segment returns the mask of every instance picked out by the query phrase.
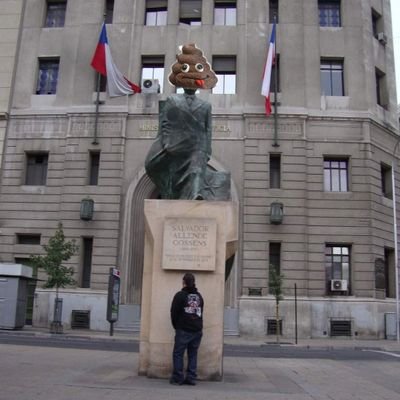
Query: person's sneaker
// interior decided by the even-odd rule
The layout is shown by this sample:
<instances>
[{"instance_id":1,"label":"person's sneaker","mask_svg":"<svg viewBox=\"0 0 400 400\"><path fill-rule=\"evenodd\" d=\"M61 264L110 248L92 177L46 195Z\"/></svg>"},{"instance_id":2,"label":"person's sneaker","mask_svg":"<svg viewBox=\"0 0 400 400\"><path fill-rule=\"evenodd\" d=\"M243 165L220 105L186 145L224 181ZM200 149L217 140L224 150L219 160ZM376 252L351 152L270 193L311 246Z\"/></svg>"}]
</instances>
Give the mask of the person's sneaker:
<instances>
[{"instance_id":1,"label":"person's sneaker","mask_svg":"<svg viewBox=\"0 0 400 400\"><path fill-rule=\"evenodd\" d=\"M186 379L184 379L186 380L182 383L186 385L195 386L196 384L196 382L194 380Z\"/></svg>"},{"instance_id":2,"label":"person's sneaker","mask_svg":"<svg viewBox=\"0 0 400 400\"><path fill-rule=\"evenodd\" d=\"M170 384L173 385L179 385L179 386L183 384L183 382L179 382L174 380L174 379L171 378L169 381Z\"/></svg>"}]
</instances>

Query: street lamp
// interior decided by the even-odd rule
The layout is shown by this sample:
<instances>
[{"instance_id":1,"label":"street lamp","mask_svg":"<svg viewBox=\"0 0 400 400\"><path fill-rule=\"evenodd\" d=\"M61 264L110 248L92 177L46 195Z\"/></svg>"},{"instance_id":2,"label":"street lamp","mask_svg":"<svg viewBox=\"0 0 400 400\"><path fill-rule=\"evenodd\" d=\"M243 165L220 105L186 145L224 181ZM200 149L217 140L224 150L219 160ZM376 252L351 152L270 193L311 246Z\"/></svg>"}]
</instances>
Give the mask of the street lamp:
<instances>
[{"instance_id":1,"label":"street lamp","mask_svg":"<svg viewBox=\"0 0 400 400\"><path fill-rule=\"evenodd\" d=\"M400 137L398 139L393 152L392 163L392 184L393 218L394 243L395 259L395 275L396 297L396 322L397 342L400 342L400 320L399 315L400 317L399 296L399 281L398 258L398 249L397 226L396 199L395 172L395 158L396 152L400 142Z\"/></svg>"}]
</instances>

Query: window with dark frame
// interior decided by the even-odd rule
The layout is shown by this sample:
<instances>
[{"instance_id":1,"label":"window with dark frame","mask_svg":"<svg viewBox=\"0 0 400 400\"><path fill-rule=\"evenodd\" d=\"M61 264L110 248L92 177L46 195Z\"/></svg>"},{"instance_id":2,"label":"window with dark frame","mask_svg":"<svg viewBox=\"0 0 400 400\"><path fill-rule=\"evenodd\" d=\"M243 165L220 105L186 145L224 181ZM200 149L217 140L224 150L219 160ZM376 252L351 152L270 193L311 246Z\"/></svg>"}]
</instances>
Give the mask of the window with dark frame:
<instances>
[{"instance_id":1,"label":"window with dark frame","mask_svg":"<svg viewBox=\"0 0 400 400\"><path fill-rule=\"evenodd\" d=\"M276 22L277 24L279 21L279 0L269 0L269 22L272 23Z\"/></svg>"},{"instance_id":2,"label":"window with dark frame","mask_svg":"<svg viewBox=\"0 0 400 400\"><path fill-rule=\"evenodd\" d=\"M56 28L57 27L64 27L66 11L67 1L54 1L48 0L46 6L46 16L45 20L44 27Z\"/></svg>"},{"instance_id":3,"label":"window with dark frame","mask_svg":"<svg viewBox=\"0 0 400 400\"><path fill-rule=\"evenodd\" d=\"M92 264L93 242L93 237L82 237L82 252L83 250L82 259L82 277L81 288L90 288L91 284L91 274Z\"/></svg>"},{"instance_id":4,"label":"window with dark frame","mask_svg":"<svg viewBox=\"0 0 400 400\"><path fill-rule=\"evenodd\" d=\"M26 153L26 166L25 185L36 186L42 186L46 185L47 178L48 160L48 153Z\"/></svg>"},{"instance_id":5,"label":"window with dark frame","mask_svg":"<svg viewBox=\"0 0 400 400\"><path fill-rule=\"evenodd\" d=\"M214 56L212 60L212 65L213 69L216 74L218 81L216 85L212 90L213 94L236 94L236 56Z\"/></svg>"},{"instance_id":6,"label":"window with dark frame","mask_svg":"<svg viewBox=\"0 0 400 400\"><path fill-rule=\"evenodd\" d=\"M98 151L90 151L89 154L90 161L89 170L89 185L98 185L99 170L100 160L100 152Z\"/></svg>"},{"instance_id":7,"label":"window with dark frame","mask_svg":"<svg viewBox=\"0 0 400 400\"><path fill-rule=\"evenodd\" d=\"M318 0L319 22L320 27L341 27L341 0Z\"/></svg>"},{"instance_id":8,"label":"window with dark frame","mask_svg":"<svg viewBox=\"0 0 400 400\"><path fill-rule=\"evenodd\" d=\"M268 267L269 275L269 283L271 280L271 266L275 268L277 274L280 274L281 260L281 243L279 242L270 242L269 245L269 269ZM267 292L271 293L270 287Z\"/></svg>"},{"instance_id":9,"label":"window with dark frame","mask_svg":"<svg viewBox=\"0 0 400 400\"><path fill-rule=\"evenodd\" d=\"M381 184L382 192L383 196L389 199L392 199L393 194L392 183L392 169L389 165L382 163L381 164Z\"/></svg>"},{"instance_id":10,"label":"window with dark frame","mask_svg":"<svg viewBox=\"0 0 400 400\"><path fill-rule=\"evenodd\" d=\"M372 32L374 37L377 38L379 30L378 29L379 21L381 16L373 9L372 8L371 12Z\"/></svg>"},{"instance_id":11,"label":"window with dark frame","mask_svg":"<svg viewBox=\"0 0 400 400\"><path fill-rule=\"evenodd\" d=\"M16 236L16 242L17 244L28 245L40 245L41 235L39 234L29 234L17 233Z\"/></svg>"},{"instance_id":12,"label":"window with dark frame","mask_svg":"<svg viewBox=\"0 0 400 400\"><path fill-rule=\"evenodd\" d=\"M269 158L270 174L269 173L270 179L270 187L271 189L280 188L281 186L281 155L279 154L270 154Z\"/></svg>"},{"instance_id":13,"label":"window with dark frame","mask_svg":"<svg viewBox=\"0 0 400 400\"><path fill-rule=\"evenodd\" d=\"M237 10L236 1L219 0L215 0L214 5L215 3L214 10L214 25L223 26L236 26Z\"/></svg>"},{"instance_id":14,"label":"window with dark frame","mask_svg":"<svg viewBox=\"0 0 400 400\"><path fill-rule=\"evenodd\" d=\"M328 294L344 294L349 295L351 292L351 261L350 263L351 246L347 245L331 244L327 244L325 247L325 257L326 279L326 288ZM331 280L343 280L347 281L347 291L337 292L336 291L332 292L331 287Z\"/></svg>"},{"instance_id":15,"label":"window with dark frame","mask_svg":"<svg viewBox=\"0 0 400 400\"><path fill-rule=\"evenodd\" d=\"M14 260L16 264L29 265L32 269L32 279L27 280L26 297L26 314L25 325L32 325L33 316L33 312L35 292L38 280L36 279L38 276L38 267L30 265L30 259L26 257L15 257Z\"/></svg>"},{"instance_id":16,"label":"window with dark frame","mask_svg":"<svg viewBox=\"0 0 400 400\"><path fill-rule=\"evenodd\" d=\"M280 90L280 56L281 55L277 54L276 55L273 65L272 63L271 77L270 88L270 92L273 93L275 92L275 73L277 73L277 78L276 76L277 84L277 90L276 90L279 94Z\"/></svg>"},{"instance_id":17,"label":"window with dark frame","mask_svg":"<svg viewBox=\"0 0 400 400\"><path fill-rule=\"evenodd\" d=\"M202 11L202 0L180 0L179 21L180 23L194 26L197 25L201 25Z\"/></svg>"},{"instance_id":18,"label":"window with dark frame","mask_svg":"<svg viewBox=\"0 0 400 400\"><path fill-rule=\"evenodd\" d=\"M36 95L52 95L56 94L58 80L59 66L60 61L58 57L53 59L39 59L38 76L36 91Z\"/></svg>"},{"instance_id":19,"label":"window with dark frame","mask_svg":"<svg viewBox=\"0 0 400 400\"><path fill-rule=\"evenodd\" d=\"M107 88L107 77L101 74L100 75L100 80L99 91L102 92L106 92ZM95 91L97 91L98 76L96 75L99 73L96 73L95 86Z\"/></svg>"},{"instance_id":20,"label":"window with dark frame","mask_svg":"<svg viewBox=\"0 0 400 400\"><path fill-rule=\"evenodd\" d=\"M162 26L167 25L167 12L168 0L146 0L146 7L145 26Z\"/></svg>"},{"instance_id":21,"label":"window with dark frame","mask_svg":"<svg viewBox=\"0 0 400 400\"><path fill-rule=\"evenodd\" d=\"M396 298L395 281L396 283L395 274L395 268L394 249L385 247L384 250L385 275L385 296L388 298Z\"/></svg>"},{"instance_id":22,"label":"window with dark frame","mask_svg":"<svg viewBox=\"0 0 400 400\"><path fill-rule=\"evenodd\" d=\"M376 88L376 92L377 104L383 108L387 108L387 101L386 80L386 74L378 69L376 67L375 72Z\"/></svg>"},{"instance_id":23,"label":"window with dark frame","mask_svg":"<svg viewBox=\"0 0 400 400\"><path fill-rule=\"evenodd\" d=\"M158 79L160 87L160 92L163 93L164 71L164 56L142 56L142 80L147 79Z\"/></svg>"},{"instance_id":24,"label":"window with dark frame","mask_svg":"<svg viewBox=\"0 0 400 400\"><path fill-rule=\"evenodd\" d=\"M114 0L105 0L105 23L108 24L112 24L113 22L114 4Z\"/></svg>"},{"instance_id":25,"label":"window with dark frame","mask_svg":"<svg viewBox=\"0 0 400 400\"><path fill-rule=\"evenodd\" d=\"M343 67L343 60L335 60L321 59L320 68L320 73L321 95L330 96L344 96L344 90Z\"/></svg>"},{"instance_id":26,"label":"window with dark frame","mask_svg":"<svg viewBox=\"0 0 400 400\"><path fill-rule=\"evenodd\" d=\"M335 159L324 158L324 190L330 192L345 192L349 190L348 179L348 159Z\"/></svg>"}]
</instances>

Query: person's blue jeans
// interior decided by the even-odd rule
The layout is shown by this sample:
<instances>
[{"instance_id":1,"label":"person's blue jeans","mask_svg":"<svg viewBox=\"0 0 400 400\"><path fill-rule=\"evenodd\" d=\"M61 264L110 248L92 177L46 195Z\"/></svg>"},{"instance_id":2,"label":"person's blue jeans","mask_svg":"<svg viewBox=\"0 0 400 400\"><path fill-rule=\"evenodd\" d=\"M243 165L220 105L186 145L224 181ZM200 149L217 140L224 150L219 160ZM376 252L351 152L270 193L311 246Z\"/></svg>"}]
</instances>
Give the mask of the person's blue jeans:
<instances>
[{"instance_id":1,"label":"person's blue jeans","mask_svg":"<svg viewBox=\"0 0 400 400\"><path fill-rule=\"evenodd\" d=\"M176 330L174 347L173 350L173 371L171 379L178 383L183 383L185 379L190 381L194 381L197 376L197 355L202 336L202 331L197 332L193 332L181 330ZM184 356L185 350L187 350L188 360L187 369L185 378L184 373Z\"/></svg>"}]
</instances>

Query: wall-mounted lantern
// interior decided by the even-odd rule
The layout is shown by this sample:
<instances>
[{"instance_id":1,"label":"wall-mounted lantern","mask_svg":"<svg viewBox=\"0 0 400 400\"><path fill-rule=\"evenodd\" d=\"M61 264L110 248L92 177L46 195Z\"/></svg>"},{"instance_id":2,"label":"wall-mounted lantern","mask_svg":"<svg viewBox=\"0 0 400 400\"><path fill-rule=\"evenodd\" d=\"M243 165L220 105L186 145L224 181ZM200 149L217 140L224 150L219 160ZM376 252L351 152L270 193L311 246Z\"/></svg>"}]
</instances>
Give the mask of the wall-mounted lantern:
<instances>
[{"instance_id":1,"label":"wall-mounted lantern","mask_svg":"<svg viewBox=\"0 0 400 400\"><path fill-rule=\"evenodd\" d=\"M283 220L283 204L279 202L272 202L270 206L270 220L271 224L281 224Z\"/></svg>"},{"instance_id":2,"label":"wall-mounted lantern","mask_svg":"<svg viewBox=\"0 0 400 400\"><path fill-rule=\"evenodd\" d=\"M87 221L88 221L93 219L94 207L94 200L93 200L89 198L86 198L81 200L80 213L80 219Z\"/></svg>"}]
</instances>

